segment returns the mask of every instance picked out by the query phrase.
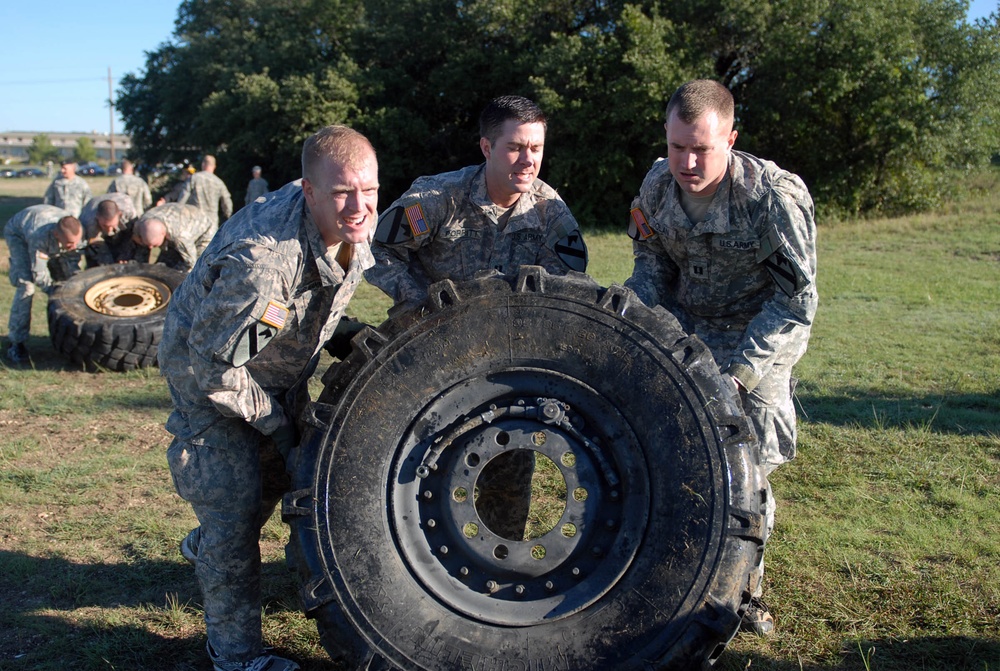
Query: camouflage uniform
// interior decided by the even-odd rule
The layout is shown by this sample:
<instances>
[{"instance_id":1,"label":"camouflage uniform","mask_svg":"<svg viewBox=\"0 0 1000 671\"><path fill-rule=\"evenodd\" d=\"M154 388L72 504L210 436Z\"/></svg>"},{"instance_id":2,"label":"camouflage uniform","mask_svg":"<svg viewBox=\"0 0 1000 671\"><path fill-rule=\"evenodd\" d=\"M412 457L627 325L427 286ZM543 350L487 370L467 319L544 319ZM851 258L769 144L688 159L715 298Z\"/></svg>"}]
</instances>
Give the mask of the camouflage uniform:
<instances>
[{"instance_id":1,"label":"camouflage uniform","mask_svg":"<svg viewBox=\"0 0 1000 671\"><path fill-rule=\"evenodd\" d=\"M107 192L110 193L119 193L128 195L131 199L137 216L142 215L144 211L151 207L152 203L151 193L147 182L139 176L132 174L123 174L116 177L109 186Z\"/></svg>"},{"instance_id":2,"label":"camouflage uniform","mask_svg":"<svg viewBox=\"0 0 1000 671\"><path fill-rule=\"evenodd\" d=\"M251 659L261 652L260 558L259 533L287 484L283 466L272 435L288 430L308 399L306 384L316 367L321 349L331 336L366 269L373 263L368 245L355 245L346 274L334 257L336 250L328 250L312 220L300 187L288 185L267 201L244 208L214 238L171 300L158 353L159 365L168 382L174 406L165 428L175 436L167 454L177 492L191 503L201 525L195 568L202 590L210 646L221 657L234 660Z\"/></svg>"},{"instance_id":3,"label":"camouflage uniform","mask_svg":"<svg viewBox=\"0 0 1000 671\"><path fill-rule=\"evenodd\" d=\"M65 210L72 216L79 217L83 207L93 196L89 185L81 176L74 175L70 180L61 176L54 179L45 192L43 199L44 204L51 205Z\"/></svg>"},{"instance_id":4,"label":"camouflage uniform","mask_svg":"<svg viewBox=\"0 0 1000 671\"><path fill-rule=\"evenodd\" d=\"M407 192L380 216L372 251L377 264L365 274L366 279L393 298L397 311L404 311L425 300L430 284L447 278L458 282L473 279L478 272L491 269L507 274L516 273L521 265L540 265L552 274L563 275L569 270L586 271L587 251L576 221L555 190L538 178L510 209L494 205L487 191L484 164L438 175L418 178ZM534 454L519 452L504 455L493 468L491 483L480 483L480 498L494 502L488 515L492 532L512 540L522 540L531 499L530 483L534 466Z\"/></svg>"},{"instance_id":5,"label":"camouflage uniform","mask_svg":"<svg viewBox=\"0 0 1000 671\"><path fill-rule=\"evenodd\" d=\"M487 192L484 165L433 176L418 178L407 192L396 201L380 217L372 250L377 265L365 273L366 279L392 297L395 304L409 307L425 300L430 284L445 279L460 281L472 279L478 271L493 269L514 274L521 265L540 265L553 274L563 275L569 270L586 271L586 250L578 225L567 206L550 186L536 178L530 192L521 195L509 211L494 205ZM509 216L505 226L498 223Z\"/></svg>"},{"instance_id":6,"label":"camouflage uniform","mask_svg":"<svg viewBox=\"0 0 1000 671\"><path fill-rule=\"evenodd\" d=\"M105 193L93 198L83 207L79 218L84 228L84 236L88 244L86 254L88 266L105 265L134 259L136 251L132 238L132 227L138 215L131 197L125 193ZM118 228L110 235L105 234L100 228L97 221L97 211L100 203L109 200L114 201L120 210Z\"/></svg>"},{"instance_id":7,"label":"camouflage uniform","mask_svg":"<svg viewBox=\"0 0 1000 671\"><path fill-rule=\"evenodd\" d=\"M632 220L640 222L634 244L635 266L626 284L649 306L662 305L672 312L688 332L697 334L710 348L721 370L740 381L743 406L761 441L761 460L767 474L795 455L796 433L791 370L805 352L817 303L814 205L805 184L795 175L770 162L733 150L727 172L702 222L693 225L684 212L667 160L659 160L648 173L632 206ZM768 534L774 523L774 501L768 484L766 508ZM760 595L761 563L755 596Z\"/></svg>"},{"instance_id":8,"label":"camouflage uniform","mask_svg":"<svg viewBox=\"0 0 1000 671\"><path fill-rule=\"evenodd\" d=\"M248 184L245 199L245 204L248 205L261 196L265 195L269 190L268 182L262 178L253 178Z\"/></svg>"},{"instance_id":9,"label":"camouflage uniform","mask_svg":"<svg viewBox=\"0 0 1000 671\"><path fill-rule=\"evenodd\" d=\"M191 270L212 239L215 229L205 213L193 205L184 205L176 203L168 203L148 210L140 220L158 219L166 225L167 236L160 250L157 262L184 271ZM148 261L149 249L142 249L137 256L140 260Z\"/></svg>"},{"instance_id":10,"label":"camouflage uniform","mask_svg":"<svg viewBox=\"0 0 1000 671\"><path fill-rule=\"evenodd\" d=\"M10 252L9 281L15 288L9 320L9 340L13 343L25 343L30 331L32 304L36 286L46 293L51 293L55 282L66 280L78 270L81 256L78 250L83 249L86 241L82 239L77 251L62 250L54 234L57 223L71 212L53 206L43 204L28 207L14 215L5 225L4 236Z\"/></svg>"},{"instance_id":11,"label":"camouflage uniform","mask_svg":"<svg viewBox=\"0 0 1000 671\"><path fill-rule=\"evenodd\" d=\"M198 207L207 215L214 229L218 229L221 222L225 222L233 213L233 205L230 193L222 180L213 173L206 171L199 171L194 174L186 181L176 202L183 204L189 203Z\"/></svg>"}]
</instances>

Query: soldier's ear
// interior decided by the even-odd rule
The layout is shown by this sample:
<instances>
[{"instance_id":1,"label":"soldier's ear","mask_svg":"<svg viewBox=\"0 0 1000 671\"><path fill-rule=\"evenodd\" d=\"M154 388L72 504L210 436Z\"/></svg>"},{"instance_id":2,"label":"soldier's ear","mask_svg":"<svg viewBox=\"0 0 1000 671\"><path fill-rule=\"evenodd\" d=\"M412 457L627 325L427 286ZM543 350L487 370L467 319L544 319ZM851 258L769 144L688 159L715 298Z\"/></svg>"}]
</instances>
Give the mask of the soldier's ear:
<instances>
[{"instance_id":1,"label":"soldier's ear","mask_svg":"<svg viewBox=\"0 0 1000 671\"><path fill-rule=\"evenodd\" d=\"M492 148L489 139L485 137L480 137L480 144L481 150L485 158L489 160L491 156L491 152Z\"/></svg>"}]
</instances>

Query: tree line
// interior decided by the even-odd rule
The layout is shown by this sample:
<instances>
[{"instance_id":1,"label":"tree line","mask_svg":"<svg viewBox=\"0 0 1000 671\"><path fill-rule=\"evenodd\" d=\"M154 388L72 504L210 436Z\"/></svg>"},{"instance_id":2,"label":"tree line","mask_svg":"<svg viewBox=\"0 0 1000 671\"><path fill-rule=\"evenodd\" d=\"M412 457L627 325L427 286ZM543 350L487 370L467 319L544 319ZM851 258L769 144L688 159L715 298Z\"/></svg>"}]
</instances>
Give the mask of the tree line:
<instances>
[{"instance_id":1,"label":"tree line","mask_svg":"<svg viewBox=\"0 0 1000 671\"><path fill-rule=\"evenodd\" d=\"M417 177L480 162L477 120L481 108L494 96L516 93L536 100L550 117L542 178L559 190L582 223L598 226L623 226L629 204L653 161L666 153L662 119L667 98L680 83L695 77L717 78L732 90L737 102L738 148L772 160L803 177L822 211L844 215L905 213L934 207L952 190L956 172L986 164L1000 148L1000 32L997 15L969 24L964 0L349 0L187 0L180 5L172 39L148 53L144 70L124 76L115 100L136 153L148 162L189 159L211 152L219 157L218 174L238 190L246 183L251 165L260 164L274 186L298 177L300 143L319 126L343 122L366 133L378 151L383 202L390 202Z\"/></svg>"}]
</instances>

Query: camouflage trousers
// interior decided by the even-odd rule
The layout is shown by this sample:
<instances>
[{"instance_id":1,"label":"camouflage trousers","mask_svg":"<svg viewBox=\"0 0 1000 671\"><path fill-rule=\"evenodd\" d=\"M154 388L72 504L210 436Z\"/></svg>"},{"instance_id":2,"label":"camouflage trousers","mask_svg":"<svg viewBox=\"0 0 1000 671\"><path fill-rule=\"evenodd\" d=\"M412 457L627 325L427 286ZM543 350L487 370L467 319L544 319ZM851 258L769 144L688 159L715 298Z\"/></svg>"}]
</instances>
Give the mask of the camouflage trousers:
<instances>
[{"instance_id":1,"label":"camouflage trousers","mask_svg":"<svg viewBox=\"0 0 1000 671\"><path fill-rule=\"evenodd\" d=\"M753 391L741 390L741 399L744 410L757 435L760 446L760 460L766 479L764 508L765 516L765 542L774 528L776 504L769 480L772 472L795 454L796 434L796 418L792 395L791 366L775 365ZM762 593L764 564L763 555L751 575L752 595L759 598Z\"/></svg>"},{"instance_id":2,"label":"camouflage trousers","mask_svg":"<svg viewBox=\"0 0 1000 671\"><path fill-rule=\"evenodd\" d=\"M741 401L744 411L755 431L759 442L759 461L766 477L764 497L765 529L765 543L774 527L776 503L769 480L774 470L795 456L797 435L796 430L796 416L792 394L792 367L798 356L792 362L776 362L752 391L741 390ZM687 318L690 333L694 332L707 344L721 368L725 366L743 337L743 329L739 327L724 329L712 328L718 324L703 320ZM759 562L750 576L751 596L760 597L762 593L764 572L763 553Z\"/></svg>"},{"instance_id":3,"label":"camouflage trousers","mask_svg":"<svg viewBox=\"0 0 1000 671\"><path fill-rule=\"evenodd\" d=\"M272 441L241 420L220 417L219 422L199 438L205 442L195 443L175 438L168 449L167 456L174 484L180 496L190 503L200 523L200 533L195 570L202 593L208 641L218 656L235 661L254 659L263 649L261 626L261 576L260 531L289 485L283 460Z\"/></svg>"},{"instance_id":4,"label":"camouflage trousers","mask_svg":"<svg viewBox=\"0 0 1000 671\"><path fill-rule=\"evenodd\" d=\"M18 234L14 234L8 229L5 233L5 237L9 250L10 256L9 281L15 289L10 311L8 326L8 338L12 344L25 343L29 337L31 321L31 310L36 287L32 280L32 260L29 256L29 250L27 242Z\"/></svg>"}]
</instances>

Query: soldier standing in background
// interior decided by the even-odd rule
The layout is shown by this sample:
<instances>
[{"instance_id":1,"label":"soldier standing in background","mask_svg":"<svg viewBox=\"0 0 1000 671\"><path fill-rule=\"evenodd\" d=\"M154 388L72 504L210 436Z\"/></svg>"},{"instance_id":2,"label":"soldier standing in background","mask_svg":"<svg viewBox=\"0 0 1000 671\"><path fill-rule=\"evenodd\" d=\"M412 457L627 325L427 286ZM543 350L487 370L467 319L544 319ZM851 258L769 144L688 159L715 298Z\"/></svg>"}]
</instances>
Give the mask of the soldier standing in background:
<instances>
[{"instance_id":1,"label":"soldier standing in background","mask_svg":"<svg viewBox=\"0 0 1000 671\"><path fill-rule=\"evenodd\" d=\"M50 205L42 204L28 207L14 215L5 225L4 236L10 255L9 281L15 288L8 324L8 348L5 354L7 361L15 365L31 365L31 359L26 344L30 331L32 302L36 286L47 294L52 291L55 282L64 281L79 269L80 251L85 245L82 227L78 219L66 210Z\"/></svg>"},{"instance_id":2,"label":"soldier standing in background","mask_svg":"<svg viewBox=\"0 0 1000 671\"><path fill-rule=\"evenodd\" d=\"M183 204L189 203L198 207L207 215L214 228L218 229L219 225L227 220L233 213L233 205L230 193L223 181L214 174L216 167L216 158L211 155L205 155L201 165L202 169L194 174L186 181L182 191L176 202Z\"/></svg>"},{"instance_id":3,"label":"soldier standing in background","mask_svg":"<svg viewBox=\"0 0 1000 671\"><path fill-rule=\"evenodd\" d=\"M79 217L83 206L93 197L89 184L82 178L76 175L76 163L68 159L61 160L60 176L54 179L44 194L43 203L64 209L75 217Z\"/></svg>"},{"instance_id":4,"label":"soldier standing in background","mask_svg":"<svg viewBox=\"0 0 1000 671\"><path fill-rule=\"evenodd\" d=\"M297 442L296 418L309 399L307 383L366 269L373 264L368 244L377 213L378 186L376 153L363 135L343 126L328 126L306 140L302 150L302 184L290 183L267 200L241 209L215 237L170 301L157 356L175 407L165 426L174 437L166 455L177 492L193 506L200 524L181 541L181 553L193 563L202 590L209 652L215 671L263 670L292 671L299 665L264 651L262 639L260 531L288 485L283 459Z\"/></svg>"},{"instance_id":5,"label":"soldier standing in background","mask_svg":"<svg viewBox=\"0 0 1000 671\"><path fill-rule=\"evenodd\" d=\"M151 248L159 248L160 252L156 262L186 272L190 271L213 237L213 228L206 214L194 206L175 203L168 203L149 210L136 222L132 230L132 239L135 245L141 248L136 254L136 259L148 263Z\"/></svg>"},{"instance_id":6,"label":"soldier standing in background","mask_svg":"<svg viewBox=\"0 0 1000 671\"><path fill-rule=\"evenodd\" d=\"M245 197L245 205L248 205L259 197L268 193L269 187L268 182L262 178L262 168L259 166L253 166L252 171L252 178L248 184Z\"/></svg>"},{"instance_id":7,"label":"soldier standing in background","mask_svg":"<svg viewBox=\"0 0 1000 671\"><path fill-rule=\"evenodd\" d=\"M634 271L626 283L647 306L662 305L675 315L686 331L700 337L712 352L721 372L730 380L760 441L760 462L767 476L796 453L796 430L792 368L806 350L817 302L814 205L803 180L771 163L732 149L736 139L733 96L724 86L712 80L697 80L682 85L668 101L665 126L669 158L654 163L632 204L629 233L634 240ZM764 555L751 577L752 600L741 627L762 636L773 632L774 620L762 598ZM775 504L769 483L764 501L766 537L773 529Z\"/></svg>"},{"instance_id":8,"label":"soldier standing in background","mask_svg":"<svg viewBox=\"0 0 1000 671\"><path fill-rule=\"evenodd\" d=\"M134 174L134 165L129 159L122 159L122 174L118 176L112 181L107 190L108 193L121 193L126 194L132 199L135 211L137 216L141 215L144 211L152 206L152 199L149 187L145 180Z\"/></svg>"}]
</instances>

